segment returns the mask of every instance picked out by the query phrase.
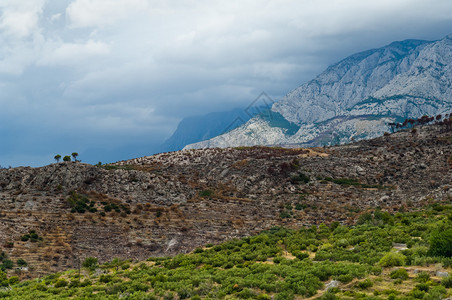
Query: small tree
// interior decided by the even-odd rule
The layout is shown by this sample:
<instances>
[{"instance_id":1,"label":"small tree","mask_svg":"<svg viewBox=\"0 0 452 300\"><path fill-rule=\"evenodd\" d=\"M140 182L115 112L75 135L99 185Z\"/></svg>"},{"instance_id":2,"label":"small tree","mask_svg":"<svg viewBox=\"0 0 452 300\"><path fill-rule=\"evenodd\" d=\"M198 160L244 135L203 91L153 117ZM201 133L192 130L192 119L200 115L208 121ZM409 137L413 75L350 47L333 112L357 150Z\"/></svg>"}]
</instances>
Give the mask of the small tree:
<instances>
[{"instance_id":1,"label":"small tree","mask_svg":"<svg viewBox=\"0 0 452 300\"><path fill-rule=\"evenodd\" d=\"M61 157L62 156L58 154L57 155L56 154L54 158L58 164L59 160L60 162Z\"/></svg>"},{"instance_id":2,"label":"small tree","mask_svg":"<svg viewBox=\"0 0 452 300\"><path fill-rule=\"evenodd\" d=\"M76 152L74 152L71 154L74 159L75 162L77 162L77 158L79 154Z\"/></svg>"},{"instance_id":3,"label":"small tree","mask_svg":"<svg viewBox=\"0 0 452 300\"><path fill-rule=\"evenodd\" d=\"M64 156L63 161L67 162L71 161L71 157L67 155L68 156Z\"/></svg>"}]
</instances>

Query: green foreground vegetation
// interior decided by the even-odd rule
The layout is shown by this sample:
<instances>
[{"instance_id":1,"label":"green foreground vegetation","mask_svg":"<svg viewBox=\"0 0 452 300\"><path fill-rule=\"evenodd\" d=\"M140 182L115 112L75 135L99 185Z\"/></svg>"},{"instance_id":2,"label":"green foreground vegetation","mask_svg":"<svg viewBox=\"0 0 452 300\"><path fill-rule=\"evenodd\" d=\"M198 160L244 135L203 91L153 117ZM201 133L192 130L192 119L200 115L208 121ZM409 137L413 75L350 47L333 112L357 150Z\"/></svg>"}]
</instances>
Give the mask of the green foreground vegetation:
<instances>
[{"instance_id":1,"label":"green foreground vegetation","mask_svg":"<svg viewBox=\"0 0 452 300\"><path fill-rule=\"evenodd\" d=\"M452 204L432 205L418 212L398 213L394 215L378 210L361 215L356 226L343 226L338 223L294 230L281 228L273 228L256 236L233 240L219 245L207 245L188 254L161 258L153 257L144 262L121 261L117 259L99 266L96 258L87 258L83 264L82 272L72 270L28 281L19 282L15 276L9 278L0 270L0 297L11 299L59 299L63 298L82 299L249 299L298 299L315 296L321 299L442 299L452 296L452 279L450 275L452 263Z\"/></svg>"}]
</instances>

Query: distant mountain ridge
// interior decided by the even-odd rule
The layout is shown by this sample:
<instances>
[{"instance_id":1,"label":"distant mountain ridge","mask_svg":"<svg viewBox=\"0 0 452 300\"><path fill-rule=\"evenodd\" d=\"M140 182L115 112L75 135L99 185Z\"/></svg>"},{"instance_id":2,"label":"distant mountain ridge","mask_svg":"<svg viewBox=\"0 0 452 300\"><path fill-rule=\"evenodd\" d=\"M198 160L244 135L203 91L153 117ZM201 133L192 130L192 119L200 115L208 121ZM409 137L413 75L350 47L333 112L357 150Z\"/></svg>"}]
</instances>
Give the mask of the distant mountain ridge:
<instances>
[{"instance_id":1,"label":"distant mountain ridge","mask_svg":"<svg viewBox=\"0 0 452 300\"><path fill-rule=\"evenodd\" d=\"M389 130L388 123L400 121L406 118L417 118L423 115L433 115L452 112L452 34L440 40L435 41L409 40L394 42L384 47L361 52L350 56L329 67L315 78L292 91L273 105L269 115L265 117L258 115L243 125L229 132L206 141L196 143L186 146L187 149L196 148L288 144L300 144L304 146L318 146L344 143L354 140L374 138ZM282 119L286 120L285 124L290 124L291 130L286 126L276 125L269 120L273 118ZM297 131L293 132L294 125L298 127Z\"/></svg>"}]
</instances>

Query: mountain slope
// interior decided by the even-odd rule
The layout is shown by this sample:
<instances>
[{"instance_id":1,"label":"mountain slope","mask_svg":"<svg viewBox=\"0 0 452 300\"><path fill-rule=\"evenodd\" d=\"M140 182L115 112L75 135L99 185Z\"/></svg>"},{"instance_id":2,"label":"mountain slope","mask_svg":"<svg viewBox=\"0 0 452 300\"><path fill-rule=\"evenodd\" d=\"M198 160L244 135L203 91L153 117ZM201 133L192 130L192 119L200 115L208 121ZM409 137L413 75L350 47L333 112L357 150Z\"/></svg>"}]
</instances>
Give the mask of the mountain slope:
<instances>
[{"instance_id":1,"label":"mountain slope","mask_svg":"<svg viewBox=\"0 0 452 300\"><path fill-rule=\"evenodd\" d=\"M187 148L224 147L245 145L298 143L307 146L316 146L348 142L352 139L363 139L376 137L389 130L386 123L403 120L408 117L419 117L425 114L432 115L452 112L452 40L450 35L441 40L432 42L413 40L396 42L384 47L355 54L331 66L313 80L292 91L273 105L271 112L281 116L291 123L300 127L294 135L288 132L282 127L273 126L264 118L257 116L242 126L230 132L206 141L186 146Z\"/></svg>"},{"instance_id":2,"label":"mountain slope","mask_svg":"<svg viewBox=\"0 0 452 300\"><path fill-rule=\"evenodd\" d=\"M437 124L417 129L415 135L408 130L391 135L347 145L323 148L293 149L263 147L189 150L138 158L102 166L96 166L80 163L58 163L39 168L26 168L0 169L0 254L3 250L14 262L23 258L30 267L21 273L23 277L33 277L78 266L78 261L90 256L96 257L102 262L111 260L116 257L136 260L188 252L199 246L251 235L274 226L283 226L292 228L335 221L353 225L357 212L377 207L393 212L403 209L408 210L424 205L429 201L440 201L452 198L451 174L452 136Z\"/></svg>"},{"instance_id":3,"label":"mountain slope","mask_svg":"<svg viewBox=\"0 0 452 300\"><path fill-rule=\"evenodd\" d=\"M207 140L243 125L245 123L252 117L257 114L258 108L242 109L237 108L230 111L220 112L216 112L205 115L185 118L179 123L177 128L173 134L162 146L162 152L166 152L175 151L183 149L186 145L197 142Z\"/></svg>"}]
</instances>

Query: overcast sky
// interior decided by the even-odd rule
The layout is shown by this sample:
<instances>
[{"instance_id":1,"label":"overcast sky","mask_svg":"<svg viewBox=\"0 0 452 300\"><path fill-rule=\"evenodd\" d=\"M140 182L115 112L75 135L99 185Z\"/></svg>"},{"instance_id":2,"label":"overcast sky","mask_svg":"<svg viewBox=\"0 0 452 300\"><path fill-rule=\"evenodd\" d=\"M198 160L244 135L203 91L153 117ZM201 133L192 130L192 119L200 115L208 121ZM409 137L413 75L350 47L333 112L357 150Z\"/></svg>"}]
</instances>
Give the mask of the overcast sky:
<instances>
[{"instance_id":1,"label":"overcast sky","mask_svg":"<svg viewBox=\"0 0 452 300\"><path fill-rule=\"evenodd\" d=\"M231 1L72 0L0 0L0 166L40 166L52 162L55 154L65 155L77 151L83 161L92 163L113 161L150 154L173 132L181 118L245 106L263 91L276 100L301 84L311 79L331 64L356 52L383 46L393 41L412 38L434 40L452 33L452 0L370 0Z\"/></svg>"}]
</instances>

